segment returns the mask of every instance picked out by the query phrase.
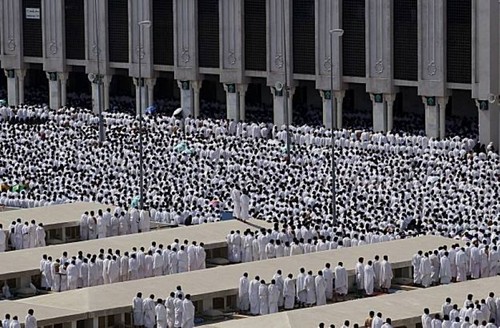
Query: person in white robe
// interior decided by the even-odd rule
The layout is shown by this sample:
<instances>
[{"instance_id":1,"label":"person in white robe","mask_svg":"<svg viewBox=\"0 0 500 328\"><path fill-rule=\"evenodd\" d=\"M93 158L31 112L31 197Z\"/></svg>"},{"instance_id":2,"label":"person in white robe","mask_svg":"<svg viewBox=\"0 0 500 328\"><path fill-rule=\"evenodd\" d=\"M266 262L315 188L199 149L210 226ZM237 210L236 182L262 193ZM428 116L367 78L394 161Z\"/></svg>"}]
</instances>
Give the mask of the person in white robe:
<instances>
[{"instance_id":1,"label":"person in white robe","mask_svg":"<svg viewBox=\"0 0 500 328\"><path fill-rule=\"evenodd\" d=\"M431 264L429 257L429 254L426 252L422 258L421 258L419 271L421 276L421 280L422 286L426 288L430 286L432 282L432 278L431 275L432 271Z\"/></svg>"},{"instance_id":2,"label":"person in white robe","mask_svg":"<svg viewBox=\"0 0 500 328\"><path fill-rule=\"evenodd\" d=\"M262 281L261 279L260 284L258 289L259 303L259 313L260 315L264 315L269 314L269 302L268 287L263 279Z\"/></svg>"},{"instance_id":3,"label":"person in white robe","mask_svg":"<svg viewBox=\"0 0 500 328\"><path fill-rule=\"evenodd\" d=\"M372 266L375 274L374 281L374 290L379 290L381 287L381 282L382 284L381 277L381 263L379 255L375 255L374 260Z\"/></svg>"},{"instance_id":4,"label":"person in white robe","mask_svg":"<svg viewBox=\"0 0 500 328\"><path fill-rule=\"evenodd\" d=\"M144 327L147 328L154 328L155 324L155 305L154 296L152 293L149 298L146 298L143 302L144 323Z\"/></svg>"},{"instance_id":5,"label":"person in white robe","mask_svg":"<svg viewBox=\"0 0 500 328\"><path fill-rule=\"evenodd\" d=\"M451 281L452 274L451 269L451 264L449 258L449 254L450 253L446 252L445 253L440 259L440 274L439 272L440 279L440 283L443 284L449 284Z\"/></svg>"},{"instance_id":6,"label":"person in white robe","mask_svg":"<svg viewBox=\"0 0 500 328\"><path fill-rule=\"evenodd\" d=\"M167 323L167 311L162 299L157 299L157 304L155 308L156 320L156 328L168 328Z\"/></svg>"},{"instance_id":7,"label":"person in white robe","mask_svg":"<svg viewBox=\"0 0 500 328\"><path fill-rule=\"evenodd\" d=\"M153 276L157 277L163 275L164 261L163 254L161 249L157 249L153 256Z\"/></svg>"},{"instance_id":8,"label":"person in white robe","mask_svg":"<svg viewBox=\"0 0 500 328\"><path fill-rule=\"evenodd\" d=\"M116 256L113 256L111 260L108 264L107 270L107 274L109 281L109 283L115 283L120 281L120 268L119 263Z\"/></svg>"},{"instance_id":9,"label":"person in white robe","mask_svg":"<svg viewBox=\"0 0 500 328\"><path fill-rule=\"evenodd\" d=\"M182 245L181 244L180 249L177 253L177 261L178 273L188 272L188 255L186 251L185 250L184 245Z\"/></svg>"},{"instance_id":10,"label":"person in white robe","mask_svg":"<svg viewBox=\"0 0 500 328\"><path fill-rule=\"evenodd\" d=\"M175 297L174 302L174 327L182 327L183 321L183 302L182 295L178 295L178 297Z\"/></svg>"},{"instance_id":11,"label":"person in white robe","mask_svg":"<svg viewBox=\"0 0 500 328\"><path fill-rule=\"evenodd\" d=\"M194 326L195 312L195 307L191 300L191 296L190 294L186 294L184 299L182 302L183 313L182 316L182 328L193 328Z\"/></svg>"},{"instance_id":12,"label":"person in white robe","mask_svg":"<svg viewBox=\"0 0 500 328\"><path fill-rule=\"evenodd\" d=\"M59 291L62 292L67 290L68 289L68 285L67 274L68 263L64 263L66 264L60 266L59 269L60 282Z\"/></svg>"},{"instance_id":13,"label":"person in white robe","mask_svg":"<svg viewBox=\"0 0 500 328\"><path fill-rule=\"evenodd\" d=\"M150 231L151 222L150 224L151 219L150 218L150 214L148 209L144 209L140 211L139 220L139 228L141 232L146 232Z\"/></svg>"},{"instance_id":14,"label":"person in white robe","mask_svg":"<svg viewBox=\"0 0 500 328\"><path fill-rule=\"evenodd\" d=\"M98 238L101 239L106 238L107 236L107 225L105 219L103 218L101 210L99 210L99 213L97 217L97 230Z\"/></svg>"},{"instance_id":15,"label":"person in white robe","mask_svg":"<svg viewBox=\"0 0 500 328\"><path fill-rule=\"evenodd\" d=\"M122 257L120 259L120 280L121 282L128 281L129 279L129 274L128 276L129 268L129 264L130 260L129 253L126 251Z\"/></svg>"},{"instance_id":16,"label":"person in white robe","mask_svg":"<svg viewBox=\"0 0 500 328\"><path fill-rule=\"evenodd\" d=\"M0 253L2 253L6 251L7 243L7 234L3 229L3 227L1 223L0 226Z\"/></svg>"},{"instance_id":17,"label":"person in white robe","mask_svg":"<svg viewBox=\"0 0 500 328\"><path fill-rule=\"evenodd\" d=\"M2 287L2 294L5 300L6 299L11 299L13 296L10 290L10 288L7 283L7 281L4 281L4 283Z\"/></svg>"},{"instance_id":18,"label":"person in white robe","mask_svg":"<svg viewBox=\"0 0 500 328\"><path fill-rule=\"evenodd\" d=\"M260 284L260 277L256 276L254 280L252 280L249 284L249 295L250 309L250 313L253 315L258 315L260 312L259 288Z\"/></svg>"},{"instance_id":19,"label":"person in white robe","mask_svg":"<svg viewBox=\"0 0 500 328\"><path fill-rule=\"evenodd\" d=\"M13 316L12 320L10 321L9 328L21 328L21 325L18 320L18 316Z\"/></svg>"},{"instance_id":20,"label":"person in white robe","mask_svg":"<svg viewBox=\"0 0 500 328\"><path fill-rule=\"evenodd\" d=\"M196 249L196 260L197 264L196 266L196 270L202 270L206 268L206 252L204 248L204 246L205 246L203 242L200 242Z\"/></svg>"},{"instance_id":21,"label":"person in white robe","mask_svg":"<svg viewBox=\"0 0 500 328\"><path fill-rule=\"evenodd\" d=\"M84 258L82 263L80 267L79 276L79 280L80 278L82 282L82 286L80 287L86 288L84 287L89 287L89 265L88 258Z\"/></svg>"},{"instance_id":22,"label":"person in white robe","mask_svg":"<svg viewBox=\"0 0 500 328\"><path fill-rule=\"evenodd\" d=\"M472 279L476 279L480 278L481 260L480 252L478 247L477 246L477 242L475 242L470 248L470 265L471 277Z\"/></svg>"},{"instance_id":23,"label":"person in white robe","mask_svg":"<svg viewBox=\"0 0 500 328\"><path fill-rule=\"evenodd\" d=\"M271 282L268 287L268 304L269 314L276 313L278 312L278 304L280 293L278 286L276 285L276 281L272 278Z\"/></svg>"},{"instance_id":24,"label":"person in white robe","mask_svg":"<svg viewBox=\"0 0 500 328\"><path fill-rule=\"evenodd\" d=\"M131 254L129 261L128 272L128 276L129 280L134 280L139 279L139 262L137 258L136 259L136 254Z\"/></svg>"},{"instance_id":25,"label":"person in white robe","mask_svg":"<svg viewBox=\"0 0 500 328\"><path fill-rule=\"evenodd\" d=\"M102 278L102 274L99 273L99 266L96 261L96 258L92 258L89 264L88 281L89 287L96 286L99 284L99 279Z\"/></svg>"},{"instance_id":26,"label":"person in white robe","mask_svg":"<svg viewBox=\"0 0 500 328\"><path fill-rule=\"evenodd\" d=\"M372 261L367 261L369 262L365 265L364 270L363 280L365 293L369 296L373 294L374 290L374 285L375 273L372 265Z\"/></svg>"},{"instance_id":27,"label":"person in white robe","mask_svg":"<svg viewBox=\"0 0 500 328\"><path fill-rule=\"evenodd\" d=\"M295 293L296 291L295 282L293 279L293 274L290 273L284 281L283 287L284 303L284 309L286 310L290 310L294 308L295 304Z\"/></svg>"},{"instance_id":28,"label":"person in white robe","mask_svg":"<svg viewBox=\"0 0 500 328\"><path fill-rule=\"evenodd\" d=\"M175 297L175 293L173 292L171 292L169 296L167 298L165 304L166 302L167 320L167 326L170 328L170 327L174 327L175 317L175 309L174 305Z\"/></svg>"},{"instance_id":29,"label":"person in white robe","mask_svg":"<svg viewBox=\"0 0 500 328\"><path fill-rule=\"evenodd\" d=\"M79 271L76 265L76 263L74 260L67 266L66 270L67 282L67 290L72 290L77 289L78 278L79 276Z\"/></svg>"},{"instance_id":30,"label":"person in white robe","mask_svg":"<svg viewBox=\"0 0 500 328\"><path fill-rule=\"evenodd\" d=\"M121 214L119 217L119 226L118 233L120 236L129 234L130 232L129 220L128 222L126 215L125 217L125 213L121 213Z\"/></svg>"},{"instance_id":31,"label":"person in white robe","mask_svg":"<svg viewBox=\"0 0 500 328\"><path fill-rule=\"evenodd\" d=\"M327 284L326 280L323 275L323 271L320 270L315 278L315 282L316 300L316 305L318 306L327 304L326 303L326 294Z\"/></svg>"},{"instance_id":32,"label":"person in white robe","mask_svg":"<svg viewBox=\"0 0 500 328\"><path fill-rule=\"evenodd\" d=\"M250 305L249 292L249 288L248 273L245 272L241 278L240 277L238 292L238 309L242 312L244 313L249 311Z\"/></svg>"},{"instance_id":33,"label":"person in white robe","mask_svg":"<svg viewBox=\"0 0 500 328\"><path fill-rule=\"evenodd\" d=\"M144 278L148 278L153 277L153 254L151 250L150 250L144 258L144 266L143 270Z\"/></svg>"},{"instance_id":34,"label":"person in white robe","mask_svg":"<svg viewBox=\"0 0 500 328\"><path fill-rule=\"evenodd\" d=\"M24 327L27 328L38 328L37 321L37 320L34 315L34 310L29 308L28 313L25 318L25 323Z\"/></svg>"},{"instance_id":35,"label":"person in white robe","mask_svg":"<svg viewBox=\"0 0 500 328\"><path fill-rule=\"evenodd\" d=\"M28 227L28 233L29 243L28 248L32 248L36 247L36 232L37 226L35 222L35 220L32 220Z\"/></svg>"},{"instance_id":36,"label":"person in white robe","mask_svg":"<svg viewBox=\"0 0 500 328\"><path fill-rule=\"evenodd\" d=\"M187 247L188 263L188 271L193 271L197 269L197 257L196 259L197 242L193 240L192 244Z\"/></svg>"},{"instance_id":37,"label":"person in white robe","mask_svg":"<svg viewBox=\"0 0 500 328\"><path fill-rule=\"evenodd\" d=\"M142 327L144 324L144 311L143 306L142 293L138 292L136 296L137 297L134 297L132 301L133 319L133 323L134 327Z\"/></svg>"},{"instance_id":38,"label":"person in white robe","mask_svg":"<svg viewBox=\"0 0 500 328\"><path fill-rule=\"evenodd\" d=\"M43 223L39 223L35 230L35 247L45 247L46 245L46 234L45 230L43 226Z\"/></svg>"},{"instance_id":39,"label":"person in white robe","mask_svg":"<svg viewBox=\"0 0 500 328\"><path fill-rule=\"evenodd\" d=\"M335 279L335 292L338 296L342 297L346 295L347 295L348 289L348 278L346 269L344 267L342 262L339 262L334 271Z\"/></svg>"},{"instance_id":40,"label":"person in white robe","mask_svg":"<svg viewBox=\"0 0 500 328\"><path fill-rule=\"evenodd\" d=\"M465 252L465 249L462 247L457 251L456 256L457 276L457 282L467 281L467 256Z\"/></svg>"},{"instance_id":41,"label":"person in white robe","mask_svg":"<svg viewBox=\"0 0 500 328\"><path fill-rule=\"evenodd\" d=\"M282 271L280 270L276 270L278 271L274 274L272 279L275 280L276 286L277 286L280 293L279 296L278 303L278 307L281 308L283 307L284 302L283 289L284 285L284 281L282 275Z\"/></svg>"},{"instance_id":42,"label":"person in white robe","mask_svg":"<svg viewBox=\"0 0 500 328\"><path fill-rule=\"evenodd\" d=\"M241 197L241 193L237 187L235 186L234 186L232 191L231 192L231 196L233 203L233 217L240 219L240 209L241 209L240 205Z\"/></svg>"},{"instance_id":43,"label":"person in white robe","mask_svg":"<svg viewBox=\"0 0 500 328\"><path fill-rule=\"evenodd\" d=\"M315 304L316 302L316 296L315 279L314 279L312 271L309 271L304 279L304 284L306 291L306 304L307 306L311 306Z\"/></svg>"},{"instance_id":44,"label":"person in white robe","mask_svg":"<svg viewBox=\"0 0 500 328\"><path fill-rule=\"evenodd\" d=\"M384 255L382 261L380 265L380 278L381 288L384 292L388 293L392 283L393 273L392 266L388 259L388 255Z\"/></svg>"},{"instance_id":45,"label":"person in white robe","mask_svg":"<svg viewBox=\"0 0 500 328\"><path fill-rule=\"evenodd\" d=\"M490 253L489 246L487 245L485 246L479 250L480 264L480 277L489 277L490 275L489 271L490 269Z\"/></svg>"},{"instance_id":46,"label":"person in white robe","mask_svg":"<svg viewBox=\"0 0 500 328\"><path fill-rule=\"evenodd\" d=\"M97 219L96 219L93 211L91 211L89 216L88 219L88 239L91 240L96 239L98 235L97 224Z\"/></svg>"},{"instance_id":47,"label":"person in white robe","mask_svg":"<svg viewBox=\"0 0 500 328\"><path fill-rule=\"evenodd\" d=\"M358 294L363 294L363 289L365 288L364 279L364 263L363 265L364 258L362 257L361 256L355 266L356 287L357 287Z\"/></svg>"},{"instance_id":48,"label":"person in white robe","mask_svg":"<svg viewBox=\"0 0 500 328\"><path fill-rule=\"evenodd\" d=\"M240 219L244 221L247 221L250 217L249 212L250 202L250 198L246 190L242 190L241 196L240 199Z\"/></svg>"},{"instance_id":49,"label":"person in white robe","mask_svg":"<svg viewBox=\"0 0 500 328\"><path fill-rule=\"evenodd\" d=\"M334 280L334 276L333 272L330 267L331 267L330 263L325 263L325 268L321 271L323 271L323 277L325 278L326 284L326 290L325 292L327 301L328 300L332 300L333 298L333 291L334 287L333 284Z\"/></svg>"},{"instance_id":50,"label":"person in white robe","mask_svg":"<svg viewBox=\"0 0 500 328\"><path fill-rule=\"evenodd\" d=\"M498 275L498 270L500 259L500 252L498 252L498 246L494 245L491 250L489 256L489 276L492 277Z\"/></svg>"},{"instance_id":51,"label":"person in white robe","mask_svg":"<svg viewBox=\"0 0 500 328\"><path fill-rule=\"evenodd\" d=\"M431 265L431 278L432 284L438 284L439 280L440 263L438 250L435 250L433 253L429 254L429 258Z\"/></svg>"},{"instance_id":52,"label":"person in white robe","mask_svg":"<svg viewBox=\"0 0 500 328\"><path fill-rule=\"evenodd\" d=\"M26 249L30 247L29 225L28 222L25 222L21 229L22 233L22 249Z\"/></svg>"},{"instance_id":53,"label":"person in white robe","mask_svg":"<svg viewBox=\"0 0 500 328\"><path fill-rule=\"evenodd\" d=\"M299 305L299 307L304 307L306 303L307 299L307 292L305 284L305 280L306 276L304 268L300 268L300 271L297 277L296 284L296 295Z\"/></svg>"},{"instance_id":54,"label":"person in white robe","mask_svg":"<svg viewBox=\"0 0 500 328\"><path fill-rule=\"evenodd\" d=\"M88 240L89 238L89 229L88 222L89 216L88 218L89 213L86 211L81 217L79 223L80 240Z\"/></svg>"},{"instance_id":55,"label":"person in white robe","mask_svg":"<svg viewBox=\"0 0 500 328\"><path fill-rule=\"evenodd\" d=\"M4 319L0 320L0 322L2 326L2 327L6 327L8 328L10 327L11 317L9 313L6 313Z\"/></svg>"}]
</instances>

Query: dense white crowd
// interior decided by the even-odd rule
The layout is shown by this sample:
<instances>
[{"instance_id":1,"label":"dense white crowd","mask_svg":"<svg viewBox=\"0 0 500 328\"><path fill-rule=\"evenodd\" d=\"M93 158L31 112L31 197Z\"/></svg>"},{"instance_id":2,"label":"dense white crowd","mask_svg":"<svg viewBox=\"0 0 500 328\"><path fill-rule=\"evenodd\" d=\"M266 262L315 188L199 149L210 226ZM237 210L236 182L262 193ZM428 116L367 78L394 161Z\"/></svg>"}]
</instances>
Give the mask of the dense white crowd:
<instances>
[{"instance_id":1,"label":"dense white crowd","mask_svg":"<svg viewBox=\"0 0 500 328\"><path fill-rule=\"evenodd\" d=\"M38 247L42 247L46 246L46 233L42 222L37 225L35 220L31 220L31 222L25 221L24 225L19 217L17 220L11 222L7 230L3 230L3 225L0 223L0 253L6 251L8 248L17 250Z\"/></svg>"}]
</instances>

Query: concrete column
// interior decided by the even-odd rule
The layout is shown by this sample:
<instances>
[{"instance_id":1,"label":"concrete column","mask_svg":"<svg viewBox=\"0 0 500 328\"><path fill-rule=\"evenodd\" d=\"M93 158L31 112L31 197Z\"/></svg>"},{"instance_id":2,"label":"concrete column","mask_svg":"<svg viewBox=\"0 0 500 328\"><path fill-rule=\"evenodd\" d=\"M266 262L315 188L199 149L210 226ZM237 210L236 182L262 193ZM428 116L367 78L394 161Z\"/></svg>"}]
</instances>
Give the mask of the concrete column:
<instances>
[{"instance_id":1,"label":"concrete column","mask_svg":"<svg viewBox=\"0 0 500 328\"><path fill-rule=\"evenodd\" d=\"M146 79L147 90L148 96L148 105L147 107L155 105L154 104L154 88L156 83L156 79L152 78L150 79Z\"/></svg>"},{"instance_id":2,"label":"concrete column","mask_svg":"<svg viewBox=\"0 0 500 328\"><path fill-rule=\"evenodd\" d=\"M88 78L91 83L92 101L93 114L98 114L99 112L99 102L100 100L102 106L103 104L103 93L102 82L103 76L101 76L95 74L92 73L88 74ZM102 107L104 111L104 109L106 108ZM100 90L98 89L101 88Z\"/></svg>"},{"instance_id":3,"label":"concrete column","mask_svg":"<svg viewBox=\"0 0 500 328\"><path fill-rule=\"evenodd\" d=\"M288 90L288 99L287 97L288 103L288 116L289 122L287 123L292 124L293 122L293 96L295 91L295 87L289 87Z\"/></svg>"},{"instance_id":4,"label":"concrete column","mask_svg":"<svg viewBox=\"0 0 500 328\"><path fill-rule=\"evenodd\" d=\"M336 101L336 128L340 130L342 129L343 125L343 99L345 95L345 91L341 90L343 91L335 91L334 94Z\"/></svg>"},{"instance_id":5,"label":"concrete column","mask_svg":"<svg viewBox=\"0 0 500 328\"><path fill-rule=\"evenodd\" d=\"M283 96L284 90L278 91L273 87L272 86L271 91L273 95L273 123L280 128L281 128L281 126L285 124L284 105L284 98Z\"/></svg>"},{"instance_id":6,"label":"concrete column","mask_svg":"<svg viewBox=\"0 0 500 328\"><path fill-rule=\"evenodd\" d=\"M373 104L373 132L387 132L387 107L384 98L384 94L369 94Z\"/></svg>"},{"instance_id":7,"label":"concrete column","mask_svg":"<svg viewBox=\"0 0 500 328\"><path fill-rule=\"evenodd\" d=\"M19 85L15 70L9 69L10 70L5 70L5 74L7 78L7 101L9 106L17 106L19 103Z\"/></svg>"},{"instance_id":8,"label":"concrete column","mask_svg":"<svg viewBox=\"0 0 500 328\"><path fill-rule=\"evenodd\" d=\"M110 107L110 92L109 90L111 81L113 76L111 75L104 75L103 78L102 82L103 84L103 111L109 111Z\"/></svg>"},{"instance_id":9,"label":"concrete column","mask_svg":"<svg viewBox=\"0 0 500 328\"><path fill-rule=\"evenodd\" d=\"M440 124L439 122L440 118L439 107L436 102L435 97L422 97L425 108L425 130L428 137L436 138L440 138Z\"/></svg>"},{"instance_id":10,"label":"concrete column","mask_svg":"<svg viewBox=\"0 0 500 328\"><path fill-rule=\"evenodd\" d=\"M59 73L60 86L61 90L61 105L62 107L66 106L67 102L67 87L68 73Z\"/></svg>"},{"instance_id":11,"label":"concrete column","mask_svg":"<svg viewBox=\"0 0 500 328\"><path fill-rule=\"evenodd\" d=\"M332 127L332 106L331 108L332 100L332 95L330 90L320 90L321 98L322 98L323 118L323 124L327 129L331 129Z\"/></svg>"},{"instance_id":12,"label":"concrete column","mask_svg":"<svg viewBox=\"0 0 500 328\"><path fill-rule=\"evenodd\" d=\"M240 84L238 85L239 97L239 120L241 121L245 121L246 113L246 93L248 86L247 84Z\"/></svg>"},{"instance_id":13,"label":"concrete column","mask_svg":"<svg viewBox=\"0 0 500 328\"><path fill-rule=\"evenodd\" d=\"M224 84L224 89L226 92L226 101L227 119L237 121L239 121L239 111L238 96L235 84Z\"/></svg>"},{"instance_id":14,"label":"concrete column","mask_svg":"<svg viewBox=\"0 0 500 328\"><path fill-rule=\"evenodd\" d=\"M52 109L59 109L61 106L61 89L59 77L57 72L46 72L46 75L49 81L49 107Z\"/></svg>"},{"instance_id":15,"label":"concrete column","mask_svg":"<svg viewBox=\"0 0 500 328\"><path fill-rule=\"evenodd\" d=\"M95 328L99 328L99 317L94 317L92 321L92 327Z\"/></svg>"},{"instance_id":16,"label":"concrete column","mask_svg":"<svg viewBox=\"0 0 500 328\"><path fill-rule=\"evenodd\" d=\"M135 87L136 107L136 115L139 115L142 108L142 110L143 115L147 107L147 99L148 95L147 88L145 84L145 79L143 78L139 81L138 77L133 79Z\"/></svg>"},{"instance_id":17,"label":"concrete column","mask_svg":"<svg viewBox=\"0 0 500 328\"><path fill-rule=\"evenodd\" d=\"M199 117L200 113L200 92L202 85L202 81L200 80L198 81L192 81L192 86L194 97L193 101L194 109L194 115L197 119Z\"/></svg>"},{"instance_id":18,"label":"concrete column","mask_svg":"<svg viewBox=\"0 0 500 328\"><path fill-rule=\"evenodd\" d=\"M439 129L440 133L439 137L441 138L439 139L444 139L446 136L446 106L448 102L449 98L450 97L438 97L437 100L439 111L440 118L439 119L440 125Z\"/></svg>"},{"instance_id":19,"label":"concrete column","mask_svg":"<svg viewBox=\"0 0 500 328\"><path fill-rule=\"evenodd\" d=\"M493 142L497 151L499 145L494 143L498 141L499 135L499 113L500 107L498 103L499 102L491 103L485 100L476 100L476 104L478 108L479 126L479 142L482 144L487 145L491 142Z\"/></svg>"},{"instance_id":20,"label":"concrete column","mask_svg":"<svg viewBox=\"0 0 500 328\"><path fill-rule=\"evenodd\" d=\"M193 114L193 88L192 90L190 81L177 81L180 90L181 108L183 108L183 116L186 117Z\"/></svg>"},{"instance_id":21,"label":"concrete column","mask_svg":"<svg viewBox=\"0 0 500 328\"><path fill-rule=\"evenodd\" d=\"M394 118L393 109L393 105L396 98L396 94L387 94L383 96L386 103L387 113L387 124L386 122L387 131L392 131L393 127Z\"/></svg>"},{"instance_id":22,"label":"concrete column","mask_svg":"<svg viewBox=\"0 0 500 328\"><path fill-rule=\"evenodd\" d=\"M18 96L19 104L24 104L25 100L24 91L24 83L26 72L25 68L20 70L17 70L16 72L18 80Z\"/></svg>"}]
</instances>

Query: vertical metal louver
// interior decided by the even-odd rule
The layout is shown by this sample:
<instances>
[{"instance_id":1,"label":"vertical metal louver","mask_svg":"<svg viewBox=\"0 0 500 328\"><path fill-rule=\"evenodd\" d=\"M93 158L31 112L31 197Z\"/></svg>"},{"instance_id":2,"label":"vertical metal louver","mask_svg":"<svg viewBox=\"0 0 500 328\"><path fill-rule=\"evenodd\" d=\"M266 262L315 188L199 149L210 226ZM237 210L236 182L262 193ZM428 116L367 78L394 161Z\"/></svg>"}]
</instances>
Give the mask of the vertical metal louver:
<instances>
[{"instance_id":1,"label":"vertical metal louver","mask_svg":"<svg viewBox=\"0 0 500 328\"><path fill-rule=\"evenodd\" d=\"M85 23L84 0L65 0L65 29L66 51L66 58L72 59L85 60Z\"/></svg>"},{"instance_id":2,"label":"vertical metal louver","mask_svg":"<svg viewBox=\"0 0 500 328\"><path fill-rule=\"evenodd\" d=\"M43 57L42 44L42 15L41 0L23 0L23 42L24 56L39 57Z\"/></svg>"},{"instance_id":3,"label":"vertical metal louver","mask_svg":"<svg viewBox=\"0 0 500 328\"><path fill-rule=\"evenodd\" d=\"M153 48L154 64L161 65L174 65L173 36L173 7L172 0L153 0Z\"/></svg>"},{"instance_id":4,"label":"vertical metal louver","mask_svg":"<svg viewBox=\"0 0 500 328\"><path fill-rule=\"evenodd\" d=\"M393 46L394 56L394 78L396 79L416 81L418 80L418 25L417 0L398 0L394 2L394 10L393 33L394 41Z\"/></svg>"},{"instance_id":5,"label":"vertical metal louver","mask_svg":"<svg viewBox=\"0 0 500 328\"><path fill-rule=\"evenodd\" d=\"M109 57L111 62L120 62L124 63L129 62L129 58L128 13L128 0L108 0L108 29L109 37L108 35Z\"/></svg>"},{"instance_id":6,"label":"vertical metal louver","mask_svg":"<svg viewBox=\"0 0 500 328\"><path fill-rule=\"evenodd\" d=\"M198 43L199 67L218 68L219 66L219 0L198 0Z\"/></svg>"},{"instance_id":7,"label":"vertical metal louver","mask_svg":"<svg viewBox=\"0 0 500 328\"><path fill-rule=\"evenodd\" d=\"M244 15L245 45L245 70L266 71L267 67L266 62L266 51L267 53L266 40L267 31L266 24L266 0L245 0L244 5Z\"/></svg>"},{"instance_id":8,"label":"vertical metal louver","mask_svg":"<svg viewBox=\"0 0 500 328\"><path fill-rule=\"evenodd\" d=\"M447 8L447 78L448 82L461 83L471 83L472 69L472 5L471 0L448 0L446 4Z\"/></svg>"},{"instance_id":9,"label":"vertical metal louver","mask_svg":"<svg viewBox=\"0 0 500 328\"><path fill-rule=\"evenodd\" d=\"M293 0L293 72L301 74L315 74L315 0Z\"/></svg>"},{"instance_id":10,"label":"vertical metal louver","mask_svg":"<svg viewBox=\"0 0 500 328\"><path fill-rule=\"evenodd\" d=\"M366 77L366 52L365 35L365 0L343 0L342 5L342 25L344 30L344 34L342 38L343 52L343 75L345 76Z\"/></svg>"}]
</instances>

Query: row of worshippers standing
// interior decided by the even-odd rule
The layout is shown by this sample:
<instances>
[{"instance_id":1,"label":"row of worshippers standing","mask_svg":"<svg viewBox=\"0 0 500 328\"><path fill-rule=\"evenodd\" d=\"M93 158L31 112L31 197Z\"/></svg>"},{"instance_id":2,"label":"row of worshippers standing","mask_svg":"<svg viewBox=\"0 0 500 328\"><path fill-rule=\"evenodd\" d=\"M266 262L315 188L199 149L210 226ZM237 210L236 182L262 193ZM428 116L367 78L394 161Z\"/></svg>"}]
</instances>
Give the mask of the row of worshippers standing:
<instances>
[{"instance_id":1,"label":"row of worshippers standing","mask_svg":"<svg viewBox=\"0 0 500 328\"><path fill-rule=\"evenodd\" d=\"M297 307L304 307L324 305L330 300L334 300L338 297L344 297L348 291L348 276L342 262L339 262L333 271L331 268L330 263L326 263L324 268L313 275L313 271L306 271L305 268L300 268L297 278L294 278L292 273L289 273L286 278L283 278L281 269L277 271L273 276L268 286L265 280L257 276L252 280L248 280L248 273L244 273L239 282L238 297L238 308L241 313L248 313L252 315L263 315L277 312L281 309L287 310L291 310Z\"/></svg>"},{"instance_id":2,"label":"row of worshippers standing","mask_svg":"<svg viewBox=\"0 0 500 328\"><path fill-rule=\"evenodd\" d=\"M20 325L19 319L17 315L12 316L8 313L6 313L4 319L0 320L1 326L3 328L21 328L21 323ZM27 314L25 318L25 321L24 328L38 328L37 321L37 320L34 315L34 311L33 309L29 309Z\"/></svg>"},{"instance_id":3,"label":"row of worshippers standing","mask_svg":"<svg viewBox=\"0 0 500 328\"><path fill-rule=\"evenodd\" d=\"M96 213L93 211L85 211L82 215L79 222L80 234L80 240L86 240L99 239L109 237L131 234L150 231L150 215L147 209L141 211L135 208L131 208L130 211L123 211L120 207L116 207L112 214L110 207L103 212L100 208Z\"/></svg>"},{"instance_id":4,"label":"row of worshippers standing","mask_svg":"<svg viewBox=\"0 0 500 328\"><path fill-rule=\"evenodd\" d=\"M461 308L457 303L453 304L450 297L446 298L445 303L441 306L441 311L433 316L429 308L424 308L421 318L422 328L497 328L500 321L500 298L495 296L494 292L489 292L487 299L475 300L473 294L468 294Z\"/></svg>"},{"instance_id":5,"label":"row of worshippers standing","mask_svg":"<svg viewBox=\"0 0 500 328\"><path fill-rule=\"evenodd\" d=\"M133 326L139 328L139 327L152 328L190 328L194 327L195 311L195 307L191 300L191 294L184 295L181 287L177 286L176 291L170 293L165 299L159 298L155 301L155 295L151 294L148 298L142 299L142 292L138 292L132 301Z\"/></svg>"},{"instance_id":6,"label":"row of worshippers standing","mask_svg":"<svg viewBox=\"0 0 500 328\"><path fill-rule=\"evenodd\" d=\"M233 184L229 187L231 188L231 198L233 202L233 217L241 220L246 221L250 218L250 197L248 191L245 189L240 189L237 185Z\"/></svg>"},{"instance_id":7,"label":"row of worshippers standing","mask_svg":"<svg viewBox=\"0 0 500 328\"><path fill-rule=\"evenodd\" d=\"M63 252L62 256L54 261L52 257L44 253L40 262L41 282L41 288L58 292L68 290L152 277L205 269L206 265L206 255L203 242L198 245L195 240L189 245L186 239L183 245L179 245L179 240L175 239L173 243L164 248L162 244L156 246L156 242L152 242L148 250L141 246L139 250L135 247L123 253L119 250L108 249L107 255L102 248L98 255L89 253L84 256L83 252L79 251L77 256L68 256L68 252Z\"/></svg>"},{"instance_id":8,"label":"row of worshippers standing","mask_svg":"<svg viewBox=\"0 0 500 328\"><path fill-rule=\"evenodd\" d=\"M355 282L358 294L369 296L373 295L375 291L379 291L388 293L391 286L393 276L392 266L387 255L384 255L382 260L380 262L380 258L377 254L372 262L370 259L365 265L364 262L364 258L361 256L355 266Z\"/></svg>"},{"instance_id":9,"label":"row of worshippers standing","mask_svg":"<svg viewBox=\"0 0 500 328\"><path fill-rule=\"evenodd\" d=\"M18 218L16 221L12 221L7 230L3 230L2 224L0 224L0 252L4 252L9 249L16 250L47 246L46 245L46 233L42 223L36 224L36 220L31 220L31 222L25 221L23 225L21 218Z\"/></svg>"},{"instance_id":10,"label":"row of worshippers standing","mask_svg":"<svg viewBox=\"0 0 500 328\"><path fill-rule=\"evenodd\" d=\"M387 317L385 321L382 320L382 313L378 312L376 317L374 311L370 311L369 317L365 321L365 325L362 327L369 328L393 328L392 323L392 319ZM345 320L341 328L350 328L351 324L349 320ZM321 322L320 324L319 322L318 328L324 328L326 327L325 323ZM351 328L360 328L360 325L358 323L354 323ZM329 327L331 328L335 328L335 324L330 324Z\"/></svg>"},{"instance_id":11,"label":"row of worshippers standing","mask_svg":"<svg viewBox=\"0 0 500 328\"><path fill-rule=\"evenodd\" d=\"M500 264L500 253L498 252L497 245L489 245L486 243L479 244L477 240L472 243L468 242L462 247L458 244L452 245L450 249L445 245L435 250L425 252L420 250L412 257L412 261L414 284L428 287L432 285L445 284L452 282L461 282L470 279L476 279L486 277L492 277L498 275Z\"/></svg>"}]
</instances>

